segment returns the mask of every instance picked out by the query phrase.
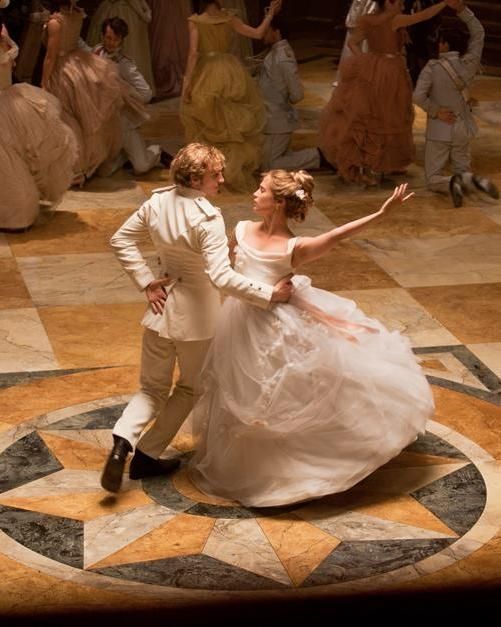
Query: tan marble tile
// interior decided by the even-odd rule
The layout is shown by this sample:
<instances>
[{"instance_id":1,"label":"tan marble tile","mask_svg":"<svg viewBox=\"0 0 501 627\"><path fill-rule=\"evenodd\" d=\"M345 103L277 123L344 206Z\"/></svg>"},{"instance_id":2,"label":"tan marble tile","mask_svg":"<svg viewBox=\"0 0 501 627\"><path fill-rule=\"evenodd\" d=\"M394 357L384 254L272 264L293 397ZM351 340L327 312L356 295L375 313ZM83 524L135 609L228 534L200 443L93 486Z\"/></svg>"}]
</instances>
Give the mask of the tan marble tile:
<instances>
[{"instance_id":1,"label":"tan marble tile","mask_svg":"<svg viewBox=\"0 0 501 627\"><path fill-rule=\"evenodd\" d=\"M353 242L341 242L331 254L296 269L298 274L305 274L311 277L314 286L331 291L348 290L356 290L398 287L398 284Z\"/></svg>"},{"instance_id":2,"label":"tan marble tile","mask_svg":"<svg viewBox=\"0 0 501 627\"><path fill-rule=\"evenodd\" d=\"M81 442L73 441L50 432L42 432L40 434L42 438L54 455L65 468L76 470L80 469L87 470L101 470L107 458L109 450L104 449ZM111 447L112 441L110 436L110 445Z\"/></svg>"},{"instance_id":3,"label":"tan marble tile","mask_svg":"<svg viewBox=\"0 0 501 627\"><path fill-rule=\"evenodd\" d=\"M103 252L111 252L109 241L111 236L133 212L136 208L119 208L111 210L101 209L80 210L76 212L60 211L53 212L43 221L37 223L27 232L9 236L10 247L16 257L30 257L57 254Z\"/></svg>"},{"instance_id":4,"label":"tan marble tile","mask_svg":"<svg viewBox=\"0 0 501 627\"><path fill-rule=\"evenodd\" d=\"M0 258L7 258L12 256L12 253L7 240L7 236L5 235L6 234L0 233Z\"/></svg>"},{"instance_id":5,"label":"tan marble tile","mask_svg":"<svg viewBox=\"0 0 501 627\"><path fill-rule=\"evenodd\" d=\"M121 172L109 178L103 178L95 177L88 182L82 190L70 190L66 192L62 200L56 209L57 211L78 212L84 209L115 209L122 210L126 208L134 211L144 202L146 196L140 186Z\"/></svg>"},{"instance_id":6,"label":"tan marble tile","mask_svg":"<svg viewBox=\"0 0 501 627\"><path fill-rule=\"evenodd\" d=\"M428 455L421 453L414 453L410 451L403 451L403 452L386 464L385 464L384 468L397 468L399 467L404 468L434 465L453 464L457 463L457 459L433 455Z\"/></svg>"},{"instance_id":7,"label":"tan marble tile","mask_svg":"<svg viewBox=\"0 0 501 627\"><path fill-rule=\"evenodd\" d=\"M450 285L445 285L438 287L422 287L409 289L409 294L424 307L437 321L451 332L460 342L465 344L495 342L501 341L501 325L499 324L501 308L501 282L488 284Z\"/></svg>"},{"instance_id":8,"label":"tan marble tile","mask_svg":"<svg viewBox=\"0 0 501 627\"><path fill-rule=\"evenodd\" d=\"M138 365L132 367L108 368L101 370L48 378L17 386L0 390L0 404L3 408L2 419L6 424L17 425L42 414L75 404L119 394L126 394L134 392L138 385Z\"/></svg>"},{"instance_id":9,"label":"tan marble tile","mask_svg":"<svg viewBox=\"0 0 501 627\"><path fill-rule=\"evenodd\" d=\"M396 330L408 337L413 346L455 345L460 343L458 339L425 308L425 304L417 301L406 290L399 288L378 289L345 291L338 292L339 296L354 300L367 316L376 318L391 330Z\"/></svg>"},{"instance_id":10,"label":"tan marble tile","mask_svg":"<svg viewBox=\"0 0 501 627\"><path fill-rule=\"evenodd\" d=\"M374 222L355 235L354 238L372 241L383 238L402 239L401 246L404 250L409 246L409 254L417 244L412 241L416 238L429 238L457 236L501 234L500 226L495 225L480 209L465 206L461 208L451 208L441 196L421 189L418 194L409 204ZM335 195L332 199L321 197L315 204L338 226L365 216L377 210L388 194L389 190L369 193L371 194L352 198L346 194ZM379 247L379 241L374 244Z\"/></svg>"},{"instance_id":11,"label":"tan marble tile","mask_svg":"<svg viewBox=\"0 0 501 627\"><path fill-rule=\"evenodd\" d=\"M54 255L39 257L26 257L18 259L19 268L33 300L38 307L64 305L86 305L120 303L147 303L144 294L140 292L124 271L112 252L104 253ZM157 254L151 254L145 258L154 272L158 266Z\"/></svg>"},{"instance_id":12,"label":"tan marble tile","mask_svg":"<svg viewBox=\"0 0 501 627\"><path fill-rule=\"evenodd\" d=\"M59 448L63 444L70 448L76 445L83 445L89 449L89 455L95 455L98 449L109 450L113 442L112 433L112 429L64 429L58 430L52 428L46 432L43 424L38 430L44 438L46 434L50 438L54 437L53 443ZM91 411L107 405L110 397L101 400L101 403L88 403L87 405L92 407ZM70 407L64 409L70 410ZM81 404L76 407L81 407Z\"/></svg>"},{"instance_id":13,"label":"tan marble tile","mask_svg":"<svg viewBox=\"0 0 501 627\"><path fill-rule=\"evenodd\" d=\"M501 207L498 205L491 206L483 206L479 209L494 222L499 225L501 225Z\"/></svg>"},{"instance_id":14,"label":"tan marble tile","mask_svg":"<svg viewBox=\"0 0 501 627\"><path fill-rule=\"evenodd\" d=\"M284 515L268 518L258 518L257 521L267 537L282 563L285 567L294 585L299 586L332 551L340 544L339 540L293 515Z\"/></svg>"},{"instance_id":15,"label":"tan marble tile","mask_svg":"<svg viewBox=\"0 0 501 627\"><path fill-rule=\"evenodd\" d=\"M122 609L136 607L145 607L151 603L151 598L146 598L140 594L118 592L103 588L99 590L94 586L64 580L59 577L48 575L35 568L28 567L0 554L0 578L2 582L2 593L0 597L0 611L7 616L39 616L52 615L52 621L55 612L78 612L85 608L89 611L108 611L113 607Z\"/></svg>"},{"instance_id":16,"label":"tan marble tile","mask_svg":"<svg viewBox=\"0 0 501 627\"><path fill-rule=\"evenodd\" d=\"M459 383L482 390L488 389L470 372L468 368L451 353L427 353L416 356L425 374Z\"/></svg>"},{"instance_id":17,"label":"tan marble tile","mask_svg":"<svg viewBox=\"0 0 501 627\"><path fill-rule=\"evenodd\" d=\"M412 497L408 495L401 495L379 500L373 499L375 502L370 503L371 497L368 497L369 502L356 508L358 512L379 518L426 529L440 533L450 537L456 537L457 534Z\"/></svg>"},{"instance_id":18,"label":"tan marble tile","mask_svg":"<svg viewBox=\"0 0 501 627\"><path fill-rule=\"evenodd\" d=\"M487 366L497 377L501 379L501 342L493 342L491 343L468 344L467 348Z\"/></svg>"},{"instance_id":19,"label":"tan marble tile","mask_svg":"<svg viewBox=\"0 0 501 627\"><path fill-rule=\"evenodd\" d=\"M83 305L71 307L46 307L39 310L40 316L48 335L51 340L55 354L61 366L65 368L106 366L115 365L135 365L140 363L140 351L142 332L140 322L146 308L144 304L92 305Z\"/></svg>"},{"instance_id":20,"label":"tan marble tile","mask_svg":"<svg viewBox=\"0 0 501 627\"><path fill-rule=\"evenodd\" d=\"M333 511L332 507L324 506L321 501L297 512L300 517L343 542L374 541L415 539L425 539L449 537L458 537L453 533L443 533L434 529L432 530L418 526L400 523L390 518L386 519L366 514L359 511Z\"/></svg>"},{"instance_id":21,"label":"tan marble tile","mask_svg":"<svg viewBox=\"0 0 501 627\"><path fill-rule=\"evenodd\" d=\"M501 460L501 439L500 434L501 414L501 408L476 398L437 386L433 386L434 397L436 406L435 419L439 422L454 429L479 445L497 460Z\"/></svg>"},{"instance_id":22,"label":"tan marble tile","mask_svg":"<svg viewBox=\"0 0 501 627\"><path fill-rule=\"evenodd\" d=\"M200 491L192 482L186 468L183 468L172 477L172 482L176 490L184 496L196 502L208 503L209 504L225 506L234 506L238 504L234 501L218 497L208 495Z\"/></svg>"},{"instance_id":23,"label":"tan marble tile","mask_svg":"<svg viewBox=\"0 0 501 627\"><path fill-rule=\"evenodd\" d=\"M4 492L0 495L0 499L20 500L33 499L45 497L49 500L54 500L61 496L70 498L74 498L78 493L94 495L100 487L100 472L93 470L77 470L64 468L50 474L20 485ZM128 480L127 484L124 488L125 494L125 488L137 491L139 483ZM106 503L113 504L116 497L106 498L107 494L101 490L101 496Z\"/></svg>"},{"instance_id":24,"label":"tan marble tile","mask_svg":"<svg viewBox=\"0 0 501 627\"><path fill-rule=\"evenodd\" d=\"M7 257L3 259L0 255L0 309L16 309L33 307L29 292L24 282L21 274L16 263L15 259Z\"/></svg>"},{"instance_id":25,"label":"tan marble tile","mask_svg":"<svg viewBox=\"0 0 501 627\"><path fill-rule=\"evenodd\" d=\"M154 529L158 528L177 514L162 506L151 504L115 514L100 517L85 523L84 530L84 568L94 567L98 562L119 551L131 543L144 536Z\"/></svg>"},{"instance_id":26,"label":"tan marble tile","mask_svg":"<svg viewBox=\"0 0 501 627\"><path fill-rule=\"evenodd\" d=\"M210 536L203 550L204 554L219 560L268 578L290 585L290 578L263 531L255 519L218 519Z\"/></svg>"},{"instance_id":27,"label":"tan marble tile","mask_svg":"<svg viewBox=\"0 0 501 627\"><path fill-rule=\"evenodd\" d=\"M141 537L127 546L93 565L93 568L101 568L129 563L195 554L201 552L215 524L215 519L184 514L179 514L160 526Z\"/></svg>"},{"instance_id":28,"label":"tan marble tile","mask_svg":"<svg viewBox=\"0 0 501 627\"><path fill-rule=\"evenodd\" d=\"M12 372L58 369L60 366L42 322L36 309L32 308L0 309L0 372Z\"/></svg>"},{"instance_id":29,"label":"tan marble tile","mask_svg":"<svg viewBox=\"0 0 501 627\"><path fill-rule=\"evenodd\" d=\"M67 494L59 494L52 497L45 496L41 497L9 498L1 497L2 504L22 509L83 521L91 520L112 513L116 513L151 504L151 500L141 489L122 491L119 498L110 496L101 489L95 492Z\"/></svg>"},{"instance_id":30,"label":"tan marble tile","mask_svg":"<svg viewBox=\"0 0 501 627\"><path fill-rule=\"evenodd\" d=\"M449 286L461 284L483 284L501 281L501 265L499 261L499 251L501 247L501 234L494 233L489 235L452 235L446 238L394 239L375 239L359 241L359 245L388 273L401 285L405 287L438 286Z\"/></svg>"}]
</instances>

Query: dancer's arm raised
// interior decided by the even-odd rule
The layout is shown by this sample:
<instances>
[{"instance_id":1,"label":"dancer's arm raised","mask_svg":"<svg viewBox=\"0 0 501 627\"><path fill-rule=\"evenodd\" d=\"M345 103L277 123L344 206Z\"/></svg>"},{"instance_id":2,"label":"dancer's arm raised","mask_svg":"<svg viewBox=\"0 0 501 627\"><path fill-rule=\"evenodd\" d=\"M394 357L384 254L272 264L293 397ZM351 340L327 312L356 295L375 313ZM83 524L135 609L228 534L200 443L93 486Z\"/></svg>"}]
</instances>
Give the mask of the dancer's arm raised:
<instances>
[{"instance_id":1,"label":"dancer's arm raised","mask_svg":"<svg viewBox=\"0 0 501 627\"><path fill-rule=\"evenodd\" d=\"M436 16L447 6L455 8L458 3L457 0L445 0L447 1L442 1L418 12L410 14L397 14L392 20L392 29L396 30L414 25L415 24L428 20Z\"/></svg>"},{"instance_id":2,"label":"dancer's arm raised","mask_svg":"<svg viewBox=\"0 0 501 627\"><path fill-rule=\"evenodd\" d=\"M383 204L379 210L368 215L335 228L321 235L314 237L300 237L297 242L294 251L292 263L294 267L298 267L303 264L319 258L331 252L336 243L340 240L350 236L363 229L367 225L387 213L391 209L402 204L414 196L414 193L407 193L407 183L396 187L393 193Z\"/></svg>"},{"instance_id":3,"label":"dancer's arm raised","mask_svg":"<svg viewBox=\"0 0 501 627\"><path fill-rule=\"evenodd\" d=\"M239 34L252 39L262 39L267 31L274 16L280 11L282 0L272 0L268 11L265 15L260 25L256 27L252 27L244 22L238 17L233 17L231 24L234 30Z\"/></svg>"}]
</instances>

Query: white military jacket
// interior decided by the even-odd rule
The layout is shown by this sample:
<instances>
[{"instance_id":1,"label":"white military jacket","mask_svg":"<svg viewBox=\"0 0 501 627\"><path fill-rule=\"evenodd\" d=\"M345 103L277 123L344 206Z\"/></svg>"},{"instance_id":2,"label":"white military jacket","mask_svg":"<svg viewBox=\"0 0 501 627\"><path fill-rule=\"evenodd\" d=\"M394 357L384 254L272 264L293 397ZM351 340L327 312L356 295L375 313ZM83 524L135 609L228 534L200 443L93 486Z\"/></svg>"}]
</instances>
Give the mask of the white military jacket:
<instances>
[{"instance_id":1,"label":"white military jacket","mask_svg":"<svg viewBox=\"0 0 501 627\"><path fill-rule=\"evenodd\" d=\"M430 60L420 73L414 92L413 100L416 104L428 113L426 135L428 140L452 142L455 138L459 140L473 137L478 130L469 106L462 94L447 71L440 63L441 58L447 59L461 79L466 88L471 84L479 69L483 49L485 32L483 27L470 9L466 8L457 16L467 25L470 35L467 52L461 58L458 52L453 51L442 53L438 59ZM442 121L436 117L438 111L442 106L452 110L457 117L456 123L452 125Z\"/></svg>"},{"instance_id":2,"label":"white military jacket","mask_svg":"<svg viewBox=\"0 0 501 627\"><path fill-rule=\"evenodd\" d=\"M140 290L144 290L154 279L167 275L173 280L162 315L156 315L149 307L141 324L164 337L182 341L190 341L208 339L214 335L221 303L219 289L266 309L270 303L273 286L249 279L234 271L230 265L228 245L222 214L198 190L177 186L154 190L152 196L128 219L112 237L110 242L119 261ZM155 276L148 266L137 244L148 239L152 240L159 257L159 277Z\"/></svg>"},{"instance_id":3,"label":"white military jacket","mask_svg":"<svg viewBox=\"0 0 501 627\"><path fill-rule=\"evenodd\" d=\"M297 127L298 115L293 105L304 98L304 89L298 73L297 62L293 51L287 40L283 39L274 44L264 59L258 81L263 94L266 108L266 123L264 132L268 134L275 134L290 133Z\"/></svg>"}]
</instances>

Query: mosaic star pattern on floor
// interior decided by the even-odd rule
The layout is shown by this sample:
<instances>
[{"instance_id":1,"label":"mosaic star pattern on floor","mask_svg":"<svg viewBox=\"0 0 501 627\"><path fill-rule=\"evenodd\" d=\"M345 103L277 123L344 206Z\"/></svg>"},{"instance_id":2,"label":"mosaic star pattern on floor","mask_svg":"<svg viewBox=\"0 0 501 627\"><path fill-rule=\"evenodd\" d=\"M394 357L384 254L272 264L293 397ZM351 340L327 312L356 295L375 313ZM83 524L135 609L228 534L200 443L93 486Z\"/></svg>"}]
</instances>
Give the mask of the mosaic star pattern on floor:
<instances>
[{"instance_id":1,"label":"mosaic star pattern on floor","mask_svg":"<svg viewBox=\"0 0 501 627\"><path fill-rule=\"evenodd\" d=\"M366 312L408 336L433 388L437 410L424 435L398 457L349 492L286 508L261 510L244 508L233 502L209 498L196 490L185 470L192 446L188 422L165 454L183 457L183 467L169 480L127 481L119 496L109 496L99 488L100 471L111 441L111 427L137 384L143 302L118 265L107 244L111 234L155 188L168 184L168 171L156 170L139 179L121 171L110 179L92 179L83 190L70 190L56 209L44 212L30 232L0 237L0 575L2 582L0 611L13 615L86 609L137 608L204 600L310 598L327 590L332 597L357 591L432 590L457 585L486 585L498 581L501 564L501 337L499 327L501 304L501 205L479 195L470 195L461 209L453 209L448 199L425 191L422 166L424 115L418 110L414 128L418 157L404 178L416 194L412 202L338 247L332 255L304 269L318 286L355 300ZM342 183L330 173L316 174L316 205L297 234L315 234L370 212L382 201L389 189L361 190ZM501 129L495 104L501 100L501 80L483 75L473 91L484 107L480 134L473 144L474 167L501 186ZM317 48L300 67L307 93L300 106L301 128L293 137L294 147L314 146L319 109L328 98L334 73L328 49ZM177 99L153 104L145 135L173 152L183 143ZM238 220L251 218L249 196L224 193L218 199L230 231ZM143 252L155 264L151 244Z\"/></svg>"}]
</instances>

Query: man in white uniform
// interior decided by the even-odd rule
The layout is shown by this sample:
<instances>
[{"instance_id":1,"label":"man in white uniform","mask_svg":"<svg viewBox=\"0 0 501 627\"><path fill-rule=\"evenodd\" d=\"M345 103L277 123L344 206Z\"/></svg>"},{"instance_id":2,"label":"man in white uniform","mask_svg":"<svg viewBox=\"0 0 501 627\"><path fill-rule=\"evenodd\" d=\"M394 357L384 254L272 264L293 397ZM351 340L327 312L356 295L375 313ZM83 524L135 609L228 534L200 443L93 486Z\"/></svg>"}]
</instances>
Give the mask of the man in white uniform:
<instances>
[{"instance_id":1,"label":"man in white uniform","mask_svg":"<svg viewBox=\"0 0 501 627\"><path fill-rule=\"evenodd\" d=\"M249 279L235 272L230 265L224 221L220 211L209 202L206 196L214 196L223 182L224 155L215 148L199 144L190 144L179 152L172 163L171 172L175 185L154 191L152 197L133 214L111 238L111 244L121 264L139 289L144 291L150 306L142 321L144 328L140 382L141 388L132 398L113 429L114 445L105 466L101 481L103 488L113 492L119 491L127 454L135 448L129 474L133 480L170 472L180 463L176 460L158 460L159 456L170 442L191 410L200 392L199 373L215 330L221 303L220 290L267 309L271 302L287 302L293 289L289 277L284 277L275 287ZM161 279L156 279L140 252L139 241L152 239L159 257ZM171 388L176 357L181 374L171 394ZM154 419L152 427L142 436L144 428Z\"/></svg>"},{"instance_id":2,"label":"man in white uniform","mask_svg":"<svg viewBox=\"0 0 501 627\"><path fill-rule=\"evenodd\" d=\"M454 206L458 207L463 204L463 191L478 189L495 198L499 197L498 191L492 182L472 173L470 143L478 131L471 109L466 90L472 83L480 67L484 41L484 29L473 13L462 1L458 0L456 8L458 16L466 25L469 32L468 42L462 40L462 32L458 29L442 29L439 35L439 58L430 60L420 73L414 93L414 102L428 113L427 120L425 151L425 175L428 188L438 193L450 193ZM444 170L449 163L453 172L452 176L444 174Z\"/></svg>"},{"instance_id":3,"label":"man in white uniform","mask_svg":"<svg viewBox=\"0 0 501 627\"><path fill-rule=\"evenodd\" d=\"M135 174L139 175L161 165L168 167L172 159L169 154L161 150L161 146L156 144L147 145L140 133L137 123L130 120L126 115L121 115L123 149L116 158L103 164L99 171L99 176L109 176L125 164L129 159ZM152 97L152 92L151 88L138 69L134 61L124 55L121 49L124 40L128 33L128 24L117 16L103 21L102 28L102 43L93 48L94 54L109 59L117 64L121 78L129 84L140 96L144 104L149 103Z\"/></svg>"},{"instance_id":4,"label":"man in white uniform","mask_svg":"<svg viewBox=\"0 0 501 627\"><path fill-rule=\"evenodd\" d=\"M263 170L278 169L292 170L307 169L317 169L321 166L327 169L333 169L321 154L318 148L307 148L295 151L290 150L292 132L298 127L298 115L293 105L304 98L304 89L298 72L297 62L292 48L284 37L286 29L285 24L278 15L271 22L268 30L264 37L264 43L272 46L263 61L258 80L266 106L266 122L264 130Z\"/></svg>"}]
</instances>

